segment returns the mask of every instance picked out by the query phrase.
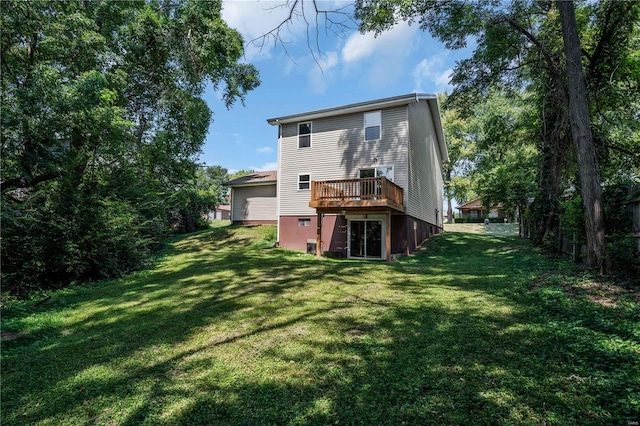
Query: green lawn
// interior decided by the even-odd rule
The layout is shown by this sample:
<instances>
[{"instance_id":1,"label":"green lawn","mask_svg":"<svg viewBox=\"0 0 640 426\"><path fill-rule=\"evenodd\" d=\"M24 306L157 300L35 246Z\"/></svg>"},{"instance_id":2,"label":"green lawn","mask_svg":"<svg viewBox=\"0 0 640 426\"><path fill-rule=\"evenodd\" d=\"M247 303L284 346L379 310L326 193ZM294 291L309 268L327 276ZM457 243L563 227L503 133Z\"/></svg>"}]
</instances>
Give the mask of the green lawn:
<instances>
[{"instance_id":1,"label":"green lawn","mask_svg":"<svg viewBox=\"0 0 640 426\"><path fill-rule=\"evenodd\" d=\"M178 239L153 269L119 280L55 292L47 302L11 302L3 309L2 332L23 332L20 337L2 342L2 425L128 425L387 424L391 425L608 424L635 425L640 419L640 306L634 293L589 279L562 262L546 258L517 236L447 232L432 239L420 254L391 263L317 259L309 255L271 247L275 237L274 227L220 227Z\"/></svg>"}]
</instances>

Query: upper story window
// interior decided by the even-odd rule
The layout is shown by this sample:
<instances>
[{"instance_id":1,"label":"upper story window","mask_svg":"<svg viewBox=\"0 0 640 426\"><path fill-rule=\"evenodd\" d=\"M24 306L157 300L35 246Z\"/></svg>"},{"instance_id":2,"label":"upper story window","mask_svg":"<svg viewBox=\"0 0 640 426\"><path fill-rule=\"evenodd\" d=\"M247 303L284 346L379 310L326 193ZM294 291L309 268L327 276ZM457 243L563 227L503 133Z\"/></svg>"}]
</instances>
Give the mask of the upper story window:
<instances>
[{"instance_id":1,"label":"upper story window","mask_svg":"<svg viewBox=\"0 0 640 426\"><path fill-rule=\"evenodd\" d=\"M381 136L381 111L373 111L375 112L364 113L364 119L365 141L372 141L379 140Z\"/></svg>"},{"instance_id":2,"label":"upper story window","mask_svg":"<svg viewBox=\"0 0 640 426\"><path fill-rule=\"evenodd\" d=\"M311 147L311 143L312 123L310 122L303 123L298 123L298 148L302 148Z\"/></svg>"},{"instance_id":3,"label":"upper story window","mask_svg":"<svg viewBox=\"0 0 640 426\"><path fill-rule=\"evenodd\" d=\"M299 175L298 176L298 189L301 190L310 190L310 175L308 174L301 174Z\"/></svg>"}]
</instances>

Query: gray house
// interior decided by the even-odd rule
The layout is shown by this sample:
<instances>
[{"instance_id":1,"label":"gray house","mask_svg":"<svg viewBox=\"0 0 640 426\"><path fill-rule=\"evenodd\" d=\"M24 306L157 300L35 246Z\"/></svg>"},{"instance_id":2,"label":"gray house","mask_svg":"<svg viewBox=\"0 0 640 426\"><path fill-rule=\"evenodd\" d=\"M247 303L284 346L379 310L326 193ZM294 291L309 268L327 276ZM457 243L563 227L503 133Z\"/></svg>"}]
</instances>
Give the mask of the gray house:
<instances>
[{"instance_id":1,"label":"gray house","mask_svg":"<svg viewBox=\"0 0 640 426\"><path fill-rule=\"evenodd\" d=\"M278 127L278 158L277 187L271 183L270 190L277 190L277 207L274 215L271 203L269 212L277 222L280 247L351 258L389 260L394 253L411 253L426 239L442 230L443 181L441 164L449 160L436 95L411 94L395 97L268 119L268 123ZM235 223L250 221L253 205L259 202L249 198L265 195L264 180L253 186L251 180L233 184L232 219ZM248 185L260 190L259 194L248 191ZM262 220L267 220L264 208Z\"/></svg>"}]
</instances>

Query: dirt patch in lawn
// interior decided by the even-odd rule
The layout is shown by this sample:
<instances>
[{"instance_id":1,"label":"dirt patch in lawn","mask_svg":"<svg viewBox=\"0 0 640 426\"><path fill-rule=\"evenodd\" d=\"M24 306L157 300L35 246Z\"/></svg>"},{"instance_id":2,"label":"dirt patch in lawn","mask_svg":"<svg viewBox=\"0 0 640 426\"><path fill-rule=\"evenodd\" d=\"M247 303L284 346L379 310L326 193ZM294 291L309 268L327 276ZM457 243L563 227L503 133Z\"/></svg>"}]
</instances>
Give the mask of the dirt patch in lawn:
<instances>
[{"instance_id":1,"label":"dirt patch in lawn","mask_svg":"<svg viewBox=\"0 0 640 426\"><path fill-rule=\"evenodd\" d=\"M6 332L0 332L0 340L3 341L8 341L15 340L26 335L26 333L24 332L13 332L10 331Z\"/></svg>"},{"instance_id":2,"label":"dirt patch in lawn","mask_svg":"<svg viewBox=\"0 0 640 426\"><path fill-rule=\"evenodd\" d=\"M625 298L634 302L640 302L640 295L639 293L621 286L609 283L601 283L593 281L588 281L572 285L566 290L572 294L577 294L581 293L585 294L589 300L600 305L610 307L618 307L621 301Z\"/></svg>"},{"instance_id":3,"label":"dirt patch in lawn","mask_svg":"<svg viewBox=\"0 0 640 426\"><path fill-rule=\"evenodd\" d=\"M560 284L564 291L571 296L575 297L583 295L590 301L606 307L618 307L624 301L630 301L634 303L640 303L640 293L638 292L610 282L601 282L590 280L582 280L578 282L564 282ZM553 282L558 280L545 279L541 279L536 281L528 293L533 293L548 285L550 281Z\"/></svg>"}]
</instances>

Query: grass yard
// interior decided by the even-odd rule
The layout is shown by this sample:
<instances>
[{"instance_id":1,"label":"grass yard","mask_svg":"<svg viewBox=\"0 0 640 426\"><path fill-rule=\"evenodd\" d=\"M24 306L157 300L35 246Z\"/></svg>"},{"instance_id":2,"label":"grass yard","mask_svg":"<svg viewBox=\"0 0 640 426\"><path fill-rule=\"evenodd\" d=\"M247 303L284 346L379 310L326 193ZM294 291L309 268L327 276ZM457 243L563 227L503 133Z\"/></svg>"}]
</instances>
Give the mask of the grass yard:
<instances>
[{"instance_id":1,"label":"grass yard","mask_svg":"<svg viewBox=\"0 0 640 426\"><path fill-rule=\"evenodd\" d=\"M637 425L640 420L640 306L636 294L575 272L569 264L546 258L517 236L486 233L446 232L433 238L420 254L391 263L323 259L270 246L275 238L275 228L267 227L220 227L178 239L153 269L119 280L55 292L48 301L7 302L2 314L2 332L13 339L2 341L2 425L219 425L384 424L395 425L606 424Z\"/></svg>"}]
</instances>

